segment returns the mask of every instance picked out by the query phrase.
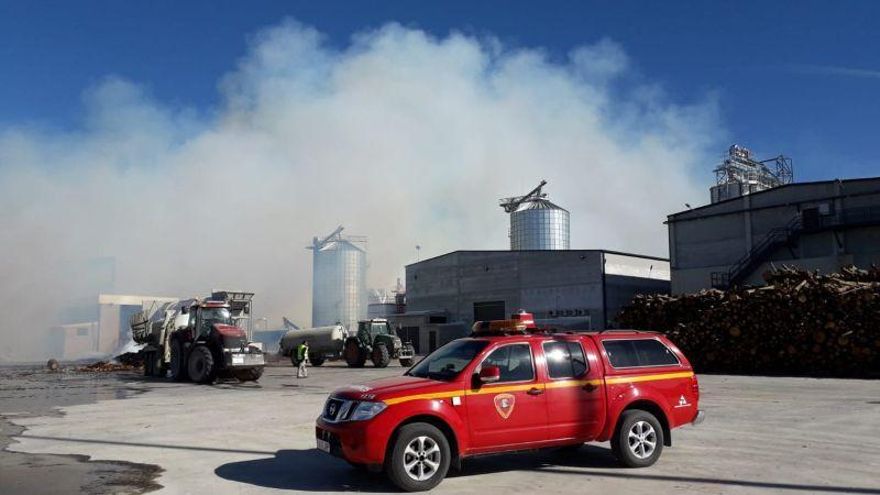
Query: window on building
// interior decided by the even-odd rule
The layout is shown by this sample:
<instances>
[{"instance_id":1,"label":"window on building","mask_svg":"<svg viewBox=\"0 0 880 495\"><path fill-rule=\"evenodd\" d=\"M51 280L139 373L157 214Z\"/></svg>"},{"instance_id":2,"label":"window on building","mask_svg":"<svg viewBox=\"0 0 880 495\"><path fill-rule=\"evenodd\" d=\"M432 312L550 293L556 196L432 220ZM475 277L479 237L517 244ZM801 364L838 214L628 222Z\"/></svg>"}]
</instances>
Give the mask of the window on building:
<instances>
[{"instance_id":1,"label":"window on building","mask_svg":"<svg viewBox=\"0 0 880 495\"><path fill-rule=\"evenodd\" d=\"M575 378L583 375L587 372L588 367L583 350L579 342L554 341L556 342L547 342L543 344L544 352L548 367L548 371L551 378Z\"/></svg>"},{"instance_id":2,"label":"window on building","mask_svg":"<svg viewBox=\"0 0 880 495\"><path fill-rule=\"evenodd\" d=\"M641 339L637 340L607 340L602 342L612 367L619 368L649 366L662 366L679 364L677 357L664 345L655 339Z\"/></svg>"},{"instance_id":3,"label":"window on building","mask_svg":"<svg viewBox=\"0 0 880 495\"><path fill-rule=\"evenodd\" d=\"M474 321L478 321L501 320L506 318L505 303L504 301L487 301L485 302L475 302L473 305Z\"/></svg>"},{"instance_id":4,"label":"window on building","mask_svg":"<svg viewBox=\"0 0 880 495\"><path fill-rule=\"evenodd\" d=\"M496 366L500 369L501 375L500 382L504 382L525 381L534 379L534 368L530 350L528 344L516 344L503 346L495 350L483 361L482 366Z\"/></svg>"},{"instance_id":5,"label":"window on building","mask_svg":"<svg viewBox=\"0 0 880 495\"><path fill-rule=\"evenodd\" d=\"M87 328L78 328L77 331L77 336L81 336L80 337L89 335L89 329Z\"/></svg>"}]
</instances>

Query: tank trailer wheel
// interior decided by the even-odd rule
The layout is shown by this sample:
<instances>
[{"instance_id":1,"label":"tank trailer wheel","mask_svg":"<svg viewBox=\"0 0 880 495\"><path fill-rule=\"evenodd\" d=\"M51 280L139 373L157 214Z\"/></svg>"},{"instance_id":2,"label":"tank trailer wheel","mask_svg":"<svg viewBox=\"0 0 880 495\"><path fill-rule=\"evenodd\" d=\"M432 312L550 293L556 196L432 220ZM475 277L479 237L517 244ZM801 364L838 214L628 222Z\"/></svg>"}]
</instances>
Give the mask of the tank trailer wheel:
<instances>
[{"instance_id":1,"label":"tank trailer wheel","mask_svg":"<svg viewBox=\"0 0 880 495\"><path fill-rule=\"evenodd\" d=\"M149 356L151 364L151 375L155 377L165 377L166 368L163 359L163 355L158 352L151 352Z\"/></svg>"},{"instance_id":2,"label":"tank trailer wheel","mask_svg":"<svg viewBox=\"0 0 880 495\"><path fill-rule=\"evenodd\" d=\"M361 353L361 349L356 340L350 340L346 343L344 353L345 359L349 367L356 368L363 367L367 357Z\"/></svg>"},{"instance_id":3,"label":"tank trailer wheel","mask_svg":"<svg viewBox=\"0 0 880 495\"><path fill-rule=\"evenodd\" d=\"M388 366L391 360L389 351L387 347L384 343L377 343L374 347L372 353L371 359L375 367L379 368L383 368Z\"/></svg>"},{"instance_id":4,"label":"tank trailer wheel","mask_svg":"<svg viewBox=\"0 0 880 495\"><path fill-rule=\"evenodd\" d=\"M451 452L448 440L442 432L432 425L425 423L413 423L402 426L384 464L388 476L393 483L404 491L424 491L432 489L440 483L446 475L451 461Z\"/></svg>"},{"instance_id":5,"label":"tank trailer wheel","mask_svg":"<svg viewBox=\"0 0 880 495\"><path fill-rule=\"evenodd\" d=\"M183 355L183 348L179 340L173 340L171 344L171 357L170 361L171 375L172 379L179 382L187 380L187 372Z\"/></svg>"},{"instance_id":6,"label":"tank trailer wheel","mask_svg":"<svg viewBox=\"0 0 880 495\"><path fill-rule=\"evenodd\" d=\"M264 371L264 367L255 367L257 368L252 368L233 370L232 375L238 380L243 382L254 381L258 381L262 375Z\"/></svg>"},{"instance_id":7,"label":"tank trailer wheel","mask_svg":"<svg viewBox=\"0 0 880 495\"><path fill-rule=\"evenodd\" d=\"M311 353L309 355L309 359L310 363L314 366L320 366L325 362L325 358L323 354Z\"/></svg>"},{"instance_id":8,"label":"tank trailer wheel","mask_svg":"<svg viewBox=\"0 0 880 495\"><path fill-rule=\"evenodd\" d=\"M664 443L663 430L658 420L650 413L643 410L634 409L625 411L622 415L611 441L612 451L622 465L626 467L645 467L653 465L661 455Z\"/></svg>"},{"instance_id":9,"label":"tank trailer wheel","mask_svg":"<svg viewBox=\"0 0 880 495\"><path fill-rule=\"evenodd\" d=\"M299 364L299 361L296 354L296 350L294 350L290 356L291 363L294 368L298 368Z\"/></svg>"},{"instance_id":10,"label":"tank trailer wheel","mask_svg":"<svg viewBox=\"0 0 880 495\"><path fill-rule=\"evenodd\" d=\"M144 362L144 369L143 373L145 377L149 377L154 375L153 367L154 365L153 352L146 352L143 354Z\"/></svg>"},{"instance_id":11,"label":"tank trailer wheel","mask_svg":"<svg viewBox=\"0 0 880 495\"><path fill-rule=\"evenodd\" d=\"M214 359L210 350L202 344L194 348L190 355L188 366L189 375L194 382L201 383L213 383L216 373Z\"/></svg>"}]
</instances>

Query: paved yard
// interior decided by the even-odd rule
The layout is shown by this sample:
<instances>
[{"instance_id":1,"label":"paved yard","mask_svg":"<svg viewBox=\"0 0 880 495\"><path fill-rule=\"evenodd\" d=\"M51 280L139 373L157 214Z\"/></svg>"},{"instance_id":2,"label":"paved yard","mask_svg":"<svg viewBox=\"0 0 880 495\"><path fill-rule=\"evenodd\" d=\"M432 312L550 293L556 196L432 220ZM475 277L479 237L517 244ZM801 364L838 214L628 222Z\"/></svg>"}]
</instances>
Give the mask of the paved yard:
<instances>
[{"instance_id":1,"label":"paved yard","mask_svg":"<svg viewBox=\"0 0 880 495\"><path fill-rule=\"evenodd\" d=\"M440 493L508 493L526 489L557 493L831 493L880 494L880 381L714 376L700 376L707 419L700 427L688 427L674 432L674 447L666 450L658 464L648 469L622 469L615 464L607 444L589 444L574 456L548 452L489 457L468 461L462 473L452 475L434 491ZM225 494L362 491L371 492L395 491L381 476L363 474L314 449L313 424L328 393L337 386L402 372L401 368L350 370L339 365L312 369L310 379L298 380L290 367L268 368L260 385L223 384L209 387L136 378L118 381L128 391L147 391L124 399L109 397L95 403L63 407L63 415L8 418L26 429L8 449L21 452L88 455L93 459L158 465L164 470L156 480L162 493Z\"/></svg>"}]
</instances>

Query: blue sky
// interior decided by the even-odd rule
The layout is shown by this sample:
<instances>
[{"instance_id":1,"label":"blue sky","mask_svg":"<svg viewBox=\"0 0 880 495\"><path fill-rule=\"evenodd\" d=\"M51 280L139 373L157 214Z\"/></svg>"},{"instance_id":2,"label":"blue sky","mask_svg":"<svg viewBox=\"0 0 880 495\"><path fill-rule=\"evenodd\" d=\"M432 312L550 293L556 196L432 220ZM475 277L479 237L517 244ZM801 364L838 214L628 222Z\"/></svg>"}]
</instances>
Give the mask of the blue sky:
<instances>
[{"instance_id":1,"label":"blue sky","mask_svg":"<svg viewBox=\"0 0 880 495\"><path fill-rule=\"evenodd\" d=\"M82 92L112 74L143 84L159 102L207 111L218 101L217 82L246 53L248 36L289 16L318 29L340 46L347 44L352 33L393 21L443 36L452 30L497 37L509 46L542 47L553 57L562 58L574 47L609 38L622 45L640 77L660 85L676 102L709 95L717 96L730 141L745 144L765 156L783 153L794 158L797 179L806 180L880 174L875 154L880 106L880 2L857 1L731 2L429 2L163 1L137 2L107 1L5 1L0 1L0 126L32 124L48 128L76 129L82 117Z\"/></svg>"}]
</instances>

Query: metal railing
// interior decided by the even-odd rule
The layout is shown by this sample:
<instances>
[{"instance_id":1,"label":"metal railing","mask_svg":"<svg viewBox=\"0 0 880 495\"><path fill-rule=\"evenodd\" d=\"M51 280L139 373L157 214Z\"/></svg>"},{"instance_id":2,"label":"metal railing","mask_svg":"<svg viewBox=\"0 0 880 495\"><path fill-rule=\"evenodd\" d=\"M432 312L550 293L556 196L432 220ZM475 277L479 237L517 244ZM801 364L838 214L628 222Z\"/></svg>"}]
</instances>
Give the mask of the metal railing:
<instances>
[{"instance_id":1,"label":"metal railing","mask_svg":"<svg viewBox=\"0 0 880 495\"><path fill-rule=\"evenodd\" d=\"M771 252L780 246L790 243L795 237L805 232L811 232L842 227L849 227L880 224L880 206L869 206L844 209L830 215L821 215L805 225L803 212L800 212L785 225L771 230L743 256L739 259L725 272L715 272L711 274L712 287L725 289L741 282L748 276L755 267L764 261Z\"/></svg>"}]
</instances>

